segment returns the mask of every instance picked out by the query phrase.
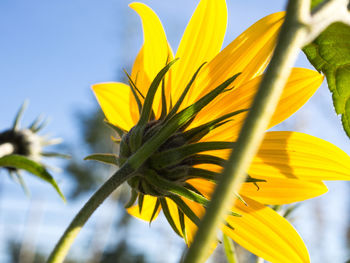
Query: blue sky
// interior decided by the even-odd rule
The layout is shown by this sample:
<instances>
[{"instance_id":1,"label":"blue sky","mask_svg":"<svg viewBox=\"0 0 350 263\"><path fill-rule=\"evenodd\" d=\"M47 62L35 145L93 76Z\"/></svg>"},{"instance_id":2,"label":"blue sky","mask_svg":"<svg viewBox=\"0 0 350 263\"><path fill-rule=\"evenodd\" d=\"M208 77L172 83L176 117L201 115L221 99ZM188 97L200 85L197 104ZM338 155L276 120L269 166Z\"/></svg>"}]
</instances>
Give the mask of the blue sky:
<instances>
[{"instance_id":1,"label":"blue sky","mask_svg":"<svg viewBox=\"0 0 350 263\"><path fill-rule=\"evenodd\" d=\"M46 131L63 138L67 143L79 139L79 130L73 113L77 110L87 111L97 106L89 86L97 82L119 80L124 68L129 68L142 43L142 33L139 18L127 5L132 1L124 0L30 0L1 0L0 5L0 78L1 82L0 131L10 126L15 113L22 102L26 99L30 99L30 105L25 115L24 123L30 123L40 112L50 117L51 122ZM328 140L350 153L349 142L341 129L339 120L333 112L329 93L324 84L312 100L286 124L281 124L280 129L286 127L305 132ZM264 1L238 1L228 0L229 12L229 21L228 32L225 39L225 45L246 28L260 18L273 12L283 10L285 1L276 0ZM186 24L198 0L150 0L144 2L156 10L164 25L170 42L175 50ZM13 217L20 218L16 221L20 226L25 220L23 215L30 203L23 194L21 189L6 179L2 203L6 214L0 217L0 224L5 229ZM35 189L33 198L40 198L47 195L47 202L54 204L55 208L68 214L53 231L53 239L47 242L53 245L59 234L82 203L62 205L54 192L41 182L28 178L31 188ZM336 197L334 191L346 194L346 187L342 184L334 184L328 199L334 200L330 204L324 199L319 199L325 212L332 211L338 213L343 209L348 209L347 203L341 203L342 197ZM328 224L339 226L348 220L344 211L344 221L339 222L327 216ZM307 233L312 221L307 224L300 224L300 229L312 238L312 234ZM298 61L298 66L311 67L302 55ZM59 179L63 190L68 188L69 180ZM343 244L339 244L330 253L336 257ZM337 236L331 235L330 239L340 243L339 228ZM23 226L16 230L19 239L22 234ZM305 204L304 215L308 216L309 206ZM11 208L3 203L9 202L15 205ZM343 251L338 259L346 259ZM313 258L318 258L315 252L311 252Z\"/></svg>"}]
</instances>

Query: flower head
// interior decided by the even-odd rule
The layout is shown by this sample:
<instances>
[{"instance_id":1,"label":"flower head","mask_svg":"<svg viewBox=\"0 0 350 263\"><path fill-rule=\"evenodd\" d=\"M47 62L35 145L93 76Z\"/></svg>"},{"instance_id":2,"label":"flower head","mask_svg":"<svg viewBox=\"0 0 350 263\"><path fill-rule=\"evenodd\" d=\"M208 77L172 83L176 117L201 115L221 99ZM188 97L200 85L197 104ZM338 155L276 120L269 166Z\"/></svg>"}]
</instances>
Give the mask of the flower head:
<instances>
[{"instance_id":1,"label":"flower head","mask_svg":"<svg viewBox=\"0 0 350 263\"><path fill-rule=\"evenodd\" d=\"M52 152L45 152L45 146L58 144L62 142L60 138L51 139L46 136L39 135L38 132L42 130L45 127L46 123L41 117L37 118L28 128L20 128L20 120L27 104L25 101L16 115L13 126L9 129L0 132L0 168L3 168L7 169L14 179L18 180L26 192L28 192L20 172L23 169L36 175L40 178L48 182L53 186L63 199L64 198L56 183L51 176L45 169L46 165L42 163L42 157L58 157L69 158L66 155Z\"/></svg>"},{"instance_id":2,"label":"flower head","mask_svg":"<svg viewBox=\"0 0 350 263\"><path fill-rule=\"evenodd\" d=\"M129 6L141 16L144 32L144 43L134 63L128 85L121 83L103 83L94 85L93 89L108 121L123 135L120 145L119 163L122 164L151 138L158 135L161 130L167 129L172 131L163 144L143 163L134 176L128 182L132 189L132 197L127 207L130 214L147 221L153 221L161 210L176 233L185 239L187 244L191 243L199 221L204 212L226 159L234 143L272 53L284 16L283 12L270 15L257 22L220 52L226 28L227 13L225 0L201 0L186 29L175 56L175 60L161 23L155 13L144 4L134 3ZM288 221L266 205L287 204L311 198L325 193L327 189L321 180L348 180L350 172L349 157L339 149L329 143L305 134L290 132L268 132L249 170L247 179L239 193L232 194L236 201L222 228L224 232L238 243L257 255L271 262L309 262L307 250L302 240ZM322 82L323 78L319 73L306 69L294 68L290 76L270 125L271 127L283 121L300 108L312 95Z\"/></svg>"}]
</instances>

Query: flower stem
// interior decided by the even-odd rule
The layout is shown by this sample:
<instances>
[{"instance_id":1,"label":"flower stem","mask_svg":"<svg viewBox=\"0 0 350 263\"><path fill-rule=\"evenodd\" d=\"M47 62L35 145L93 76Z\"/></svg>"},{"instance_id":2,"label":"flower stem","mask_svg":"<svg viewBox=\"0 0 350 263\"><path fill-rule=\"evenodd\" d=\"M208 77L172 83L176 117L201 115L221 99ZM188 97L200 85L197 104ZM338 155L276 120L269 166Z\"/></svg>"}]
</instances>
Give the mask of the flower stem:
<instances>
[{"instance_id":1,"label":"flower stem","mask_svg":"<svg viewBox=\"0 0 350 263\"><path fill-rule=\"evenodd\" d=\"M206 213L201 222L193 243L189 249L184 259L184 263L197 263L206 261L206 251L209 251L217 232L217 228L222 222L227 212L233 206L233 193L238 192L241 185L246 180L246 172L259 147L272 116L278 103L281 94L289 76L293 65L302 46L307 32L307 27L305 24L305 17L309 16L310 1L306 0L290 0L287 9L286 19L282 27L274 55L263 79L239 136L239 138L231 155L224 169L222 177L218 184L207 209Z\"/></svg>"},{"instance_id":2,"label":"flower stem","mask_svg":"<svg viewBox=\"0 0 350 263\"><path fill-rule=\"evenodd\" d=\"M51 253L47 261L49 263L54 263L63 262L63 261L71 246L76 237L84 225L93 213L106 198L117 188L124 182L130 178L131 178L134 170L133 171L128 164L123 166L102 185L94 194L82 208L72 221L56 245L54 249Z\"/></svg>"}]
</instances>

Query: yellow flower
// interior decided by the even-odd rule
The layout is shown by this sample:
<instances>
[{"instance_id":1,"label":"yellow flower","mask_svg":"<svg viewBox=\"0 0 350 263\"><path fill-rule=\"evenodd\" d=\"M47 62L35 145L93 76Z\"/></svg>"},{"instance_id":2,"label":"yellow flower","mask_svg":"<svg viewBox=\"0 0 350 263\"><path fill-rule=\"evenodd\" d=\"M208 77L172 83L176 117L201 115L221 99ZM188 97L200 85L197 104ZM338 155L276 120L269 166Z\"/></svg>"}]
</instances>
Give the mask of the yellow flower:
<instances>
[{"instance_id":1,"label":"yellow flower","mask_svg":"<svg viewBox=\"0 0 350 263\"><path fill-rule=\"evenodd\" d=\"M144 4L134 2L129 6L141 16L144 33L144 43L134 63L130 79L130 87L122 83L103 83L94 85L93 89L108 121L126 133L122 139L120 156L121 161L129 156L176 113L170 111L181 100L177 113L186 110L192 117L173 134L140 169L137 176L129 181L134 193L131 204L138 200L138 204L128 208L129 213L143 220L152 221L162 209L172 228L190 244L197 229L196 223L205 211L206 200L210 198L220 171L228 155L228 150L236 139L246 114L245 109L249 108L273 51L278 33L284 18L284 12L272 14L258 21L220 52L226 29L227 9L225 0L201 0L187 27L175 56L179 60L163 67L174 58L161 23L156 14ZM315 197L328 191L322 180L348 180L350 173L350 158L342 151L328 142L308 135L295 132L267 132L263 142L248 172L249 176L239 193L238 198L226 220L226 224L221 227L224 233L253 253L271 262L309 262L308 252L302 240L288 221L266 205L287 204ZM313 94L322 82L323 77L315 71L294 67L269 127L271 127L283 121L300 108ZM151 89L153 80L164 75L152 101L152 113L140 131L140 110ZM208 94L212 94L221 85L225 85L219 92L198 109L198 101Z\"/></svg>"}]
</instances>

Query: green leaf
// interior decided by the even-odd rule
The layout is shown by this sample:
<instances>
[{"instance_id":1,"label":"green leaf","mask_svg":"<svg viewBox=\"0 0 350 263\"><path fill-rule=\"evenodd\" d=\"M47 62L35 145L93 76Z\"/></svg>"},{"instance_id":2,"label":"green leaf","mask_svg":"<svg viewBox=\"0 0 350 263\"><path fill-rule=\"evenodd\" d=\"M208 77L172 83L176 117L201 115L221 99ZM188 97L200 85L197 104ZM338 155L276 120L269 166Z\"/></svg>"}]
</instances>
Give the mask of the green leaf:
<instances>
[{"instance_id":1,"label":"green leaf","mask_svg":"<svg viewBox=\"0 0 350 263\"><path fill-rule=\"evenodd\" d=\"M342 23L334 23L316 38L316 40L302 49L311 63L317 70L325 74L329 88L332 93L333 102L337 114L341 114L342 123L345 131L350 139L350 43L350 27Z\"/></svg>"},{"instance_id":2,"label":"green leaf","mask_svg":"<svg viewBox=\"0 0 350 263\"><path fill-rule=\"evenodd\" d=\"M113 165L118 166L118 158L115 154L97 153L88 156L83 159L86 160L93 160L98 161L104 163Z\"/></svg>"},{"instance_id":3,"label":"green leaf","mask_svg":"<svg viewBox=\"0 0 350 263\"><path fill-rule=\"evenodd\" d=\"M22 169L33 174L37 176L41 179L51 184L64 201L66 201L65 197L64 196L60 190L57 184L53 178L48 172L42 165L23 156L19 155L8 155L1 158L0 159L0 166L5 167L10 167L18 169Z\"/></svg>"}]
</instances>

